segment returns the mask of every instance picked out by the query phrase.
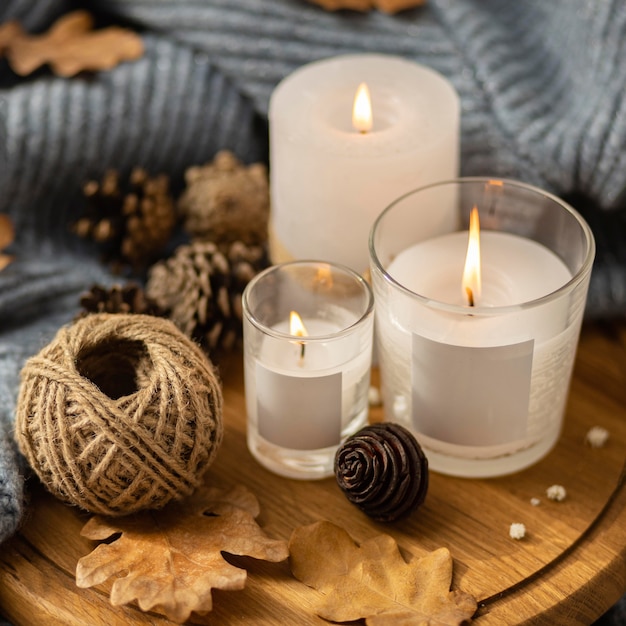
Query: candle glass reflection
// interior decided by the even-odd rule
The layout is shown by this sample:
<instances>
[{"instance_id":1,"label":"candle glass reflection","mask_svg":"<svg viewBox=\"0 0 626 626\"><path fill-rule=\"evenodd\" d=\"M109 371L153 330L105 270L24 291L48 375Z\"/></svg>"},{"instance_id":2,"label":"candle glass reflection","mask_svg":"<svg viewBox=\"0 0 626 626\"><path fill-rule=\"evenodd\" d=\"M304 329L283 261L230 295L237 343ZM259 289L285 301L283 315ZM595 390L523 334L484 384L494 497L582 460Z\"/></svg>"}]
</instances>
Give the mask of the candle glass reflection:
<instances>
[{"instance_id":1,"label":"candle glass reflection","mask_svg":"<svg viewBox=\"0 0 626 626\"><path fill-rule=\"evenodd\" d=\"M595 250L592 232L579 214L562 200L537 188L513 181L477 178L466 178L423 187L402 197L385 209L375 222L370 235L371 272L376 304L376 334L386 420L402 422L414 431L426 451L432 471L467 477L484 477L512 473L537 462L553 448L560 434ZM473 207L477 207L481 225L480 246L482 281L480 298L470 306L461 284L468 243L468 218Z\"/></svg>"},{"instance_id":2,"label":"candle glass reflection","mask_svg":"<svg viewBox=\"0 0 626 626\"><path fill-rule=\"evenodd\" d=\"M243 295L244 327L244 368L246 403L248 419L248 446L252 454L263 466L280 475L301 479L315 479L332 476L335 451L342 441L363 426L367 420L373 329L373 295L367 281L351 270L340 265L311 261L296 261L273 266L256 276L247 286ZM290 326L290 319L295 317L301 323L297 330Z\"/></svg>"}]
</instances>

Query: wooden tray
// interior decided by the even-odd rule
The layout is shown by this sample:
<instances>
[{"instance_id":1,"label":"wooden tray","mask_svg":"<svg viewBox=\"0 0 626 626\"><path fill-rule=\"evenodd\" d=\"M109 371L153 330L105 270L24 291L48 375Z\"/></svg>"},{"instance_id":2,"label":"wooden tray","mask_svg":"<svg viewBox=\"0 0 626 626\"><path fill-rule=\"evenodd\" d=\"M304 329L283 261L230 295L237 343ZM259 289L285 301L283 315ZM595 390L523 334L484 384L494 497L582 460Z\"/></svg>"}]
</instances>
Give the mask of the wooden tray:
<instances>
[{"instance_id":1,"label":"wooden tray","mask_svg":"<svg viewBox=\"0 0 626 626\"><path fill-rule=\"evenodd\" d=\"M425 505L408 520L386 525L373 523L347 501L332 478L312 483L279 478L258 465L247 451L241 354L235 354L219 365L224 384L226 436L217 460L208 472L207 482L223 486L244 483L261 502L260 524L270 536L288 538L295 527L325 518L345 528L358 542L379 533L392 534L404 551L418 556L444 545L450 549L455 562L453 586L474 594L480 602L474 622L480 626L508 624L591 624L626 591L626 490L624 486L626 450L626 324L607 327L589 326L583 328L563 436L552 453L532 468L508 477L480 480L457 479L432 473L429 493ZM75 587L74 576L77 560L92 550L94 544L78 535L88 516L51 498L33 479L28 486L33 496L29 517L20 532L0 548L0 612L17 625L168 624L166 618L131 607L112 608L108 599L108 585L85 590ZM291 577L288 563L272 564L250 558L227 558L248 571L248 581L244 591L213 591L214 609L209 615L190 620L199 624L317 625L327 623L314 614L314 592ZM595 450L584 443L586 432L596 424L611 431L607 446ZM544 490L555 483L567 489L567 499L559 503L546 499ZM525 540L515 542L508 535L511 522L523 522L528 530ZM541 499L540 506L531 506L533 496ZM381 410L374 410L372 420L381 418Z\"/></svg>"}]
</instances>

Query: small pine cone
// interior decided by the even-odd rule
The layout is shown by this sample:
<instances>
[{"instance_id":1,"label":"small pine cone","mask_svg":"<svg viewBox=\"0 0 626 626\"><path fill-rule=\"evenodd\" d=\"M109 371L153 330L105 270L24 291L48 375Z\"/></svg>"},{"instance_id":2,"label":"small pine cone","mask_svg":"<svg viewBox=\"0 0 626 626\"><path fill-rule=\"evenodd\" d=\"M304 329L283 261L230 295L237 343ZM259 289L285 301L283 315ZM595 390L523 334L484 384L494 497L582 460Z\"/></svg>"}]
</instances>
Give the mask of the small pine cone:
<instances>
[{"instance_id":1,"label":"small pine cone","mask_svg":"<svg viewBox=\"0 0 626 626\"><path fill-rule=\"evenodd\" d=\"M243 164L229 151L222 151L217 154L212 162L202 166L190 167L185 174L187 187L179 199L178 209L183 219L185 230L194 239L218 242L224 244L240 241L248 245L263 245L267 240L267 234L269 214L269 184L265 165L258 163L247 166Z\"/></svg>"},{"instance_id":2,"label":"small pine cone","mask_svg":"<svg viewBox=\"0 0 626 626\"><path fill-rule=\"evenodd\" d=\"M72 224L72 231L80 237L92 240L100 244L104 244L115 241L121 238L124 228L123 224L124 220L120 212L120 202L119 173L114 170L107 170L100 182L93 180L86 183L83 187L83 194L87 201L85 215Z\"/></svg>"},{"instance_id":3,"label":"small pine cone","mask_svg":"<svg viewBox=\"0 0 626 626\"><path fill-rule=\"evenodd\" d=\"M345 441L336 452L334 470L338 484L348 499L370 517L378 522L389 522L394 521L416 510L423 502L427 494L429 478L427 459L414 436L405 428L398 424L390 423L382 423L366 426Z\"/></svg>"},{"instance_id":4,"label":"small pine cone","mask_svg":"<svg viewBox=\"0 0 626 626\"><path fill-rule=\"evenodd\" d=\"M164 316L163 312L150 298L146 297L143 290L138 284L129 283L125 285L117 285L107 288L98 284L94 284L89 291L80 296L80 305L84 308L75 319L79 319L93 313L103 313L140 314L158 316Z\"/></svg>"},{"instance_id":5,"label":"small pine cone","mask_svg":"<svg viewBox=\"0 0 626 626\"><path fill-rule=\"evenodd\" d=\"M142 168L134 168L127 183L122 188L118 172L108 170L101 181L89 181L83 188L86 204L85 214L72 225L72 231L82 238L91 239L102 246L105 261L117 267L129 266L135 270L141 270L158 258L168 242L176 223L176 211L173 199L169 191L169 178L162 174L151 179Z\"/></svg>"},{"instance_id":6,"label":"small pine cone","mask_svg":"<svg viewBox=\"0 0 626 626\"><path fill-rule=\"evenodd\" d=\"M191 244L180 246L170 258L156 264L150 269L146 289L147 295L158 304L184 333L200 343L208 352L231 349L240 343L242 333L242 315L241 296L246 285L256 274L267 266L267 256L262 246L246 246L240 241L221 248L212 242L195 241Z\"/></svg>"}]
</instances>

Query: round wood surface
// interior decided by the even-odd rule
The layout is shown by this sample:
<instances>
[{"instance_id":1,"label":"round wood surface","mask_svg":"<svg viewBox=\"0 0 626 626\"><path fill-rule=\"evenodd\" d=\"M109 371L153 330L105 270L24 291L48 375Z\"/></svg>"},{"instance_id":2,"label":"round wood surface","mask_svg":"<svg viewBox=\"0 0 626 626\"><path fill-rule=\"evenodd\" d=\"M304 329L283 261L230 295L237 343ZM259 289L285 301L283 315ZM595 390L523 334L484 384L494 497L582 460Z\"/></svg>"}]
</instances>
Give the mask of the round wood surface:
<instances>
[{"instance_id":1,"label":"round wood surface","mask_svg":"<svg viewBox=\"0 0 626 626\"><path fill-rule=\"evenodd\" d=\"M408 519L391 524L374 524L347 501L332 478L319 481L296 481L277 476L260 467L246 449L246 426L241 353L234 354L219 365L224 387L226 436L218 457L205 478L208 483L221 486L246 485L260 500L261 513L257 520L268 536L288 539L295 528L324 518L346 529L357 542L382 533L393 535L405 555L419 556L445 545L454 557L453 586L476 596L479 606L473 622L479 626L509 624L588 625L600 616L626 591L626 490L624 486L626 453L626 324L585 326L582 332L563 433L555 449L535 466L511 476L482 480L447 477L432 472L428 496L422 508ZM75 563L97 545L79 535L89 515L58 502L31 478L27 486L32 497L28 518L18 534L0 547L0 612L16 625L81 625L169 624L168 619L153 613L142 613L136 606L114 607L109 602L110 583L86 590L75 587ZM249 573L244 591L213 591L213 610L204 617L193 615L190 624L320 625L328 623L314 614L316 593L292 577L288 562L275 564L242 557L226 557ZM610 432L609 442L601 449L585 445L585 435L592 426L602 426ZM544 492L553 483L564 486L568 495L562 503L549 500ZM525 523L527 536L519 542L508 537L511 522ZM372 420L381 419L382 411L372 410ZM531 498L540 498L541 504L532 506Z\"/></svg>"}]
</instances>

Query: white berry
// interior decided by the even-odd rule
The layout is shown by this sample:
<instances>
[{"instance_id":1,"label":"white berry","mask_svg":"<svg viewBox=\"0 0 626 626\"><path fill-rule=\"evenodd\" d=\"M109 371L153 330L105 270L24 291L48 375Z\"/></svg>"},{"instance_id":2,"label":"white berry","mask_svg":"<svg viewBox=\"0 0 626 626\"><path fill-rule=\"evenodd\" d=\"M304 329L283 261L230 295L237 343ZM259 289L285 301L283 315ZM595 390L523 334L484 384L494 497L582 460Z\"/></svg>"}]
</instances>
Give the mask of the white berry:
<instances>
[{"instance_id":1,"label":"white berry","mask_svg":"<svg viewBox=\"0 0 626 626\"><path fill-rule=\"evenodd\" d=\"M585 440L587 444L594 448L598 448L603 447L606 443L609 437L609 431L602 427L598 426L594 426L587 432Z\"/></svg>"},{"instance_id":2,"label":"white berry","mask_svg":"<svg viewBox=\"0 0 626 626\"><path fill-rule=\"evenodd\" d=\"M555 501L559 502L564 500L566 496L566 491L564 487L556 484L551 486L546 490L546 494L549 499Z\"/></svg>"},{"instance_id":3,"label":"white berry","mask_svg":"<svg viewBox=\"0 0 626 626\"><path fill-rule=\"evenodd\" d=\"M525 525L522 523L512 523L510 527L509 534L512 539L519 540L525 537L526 531Z\"/></svg>"}]
</instances>

